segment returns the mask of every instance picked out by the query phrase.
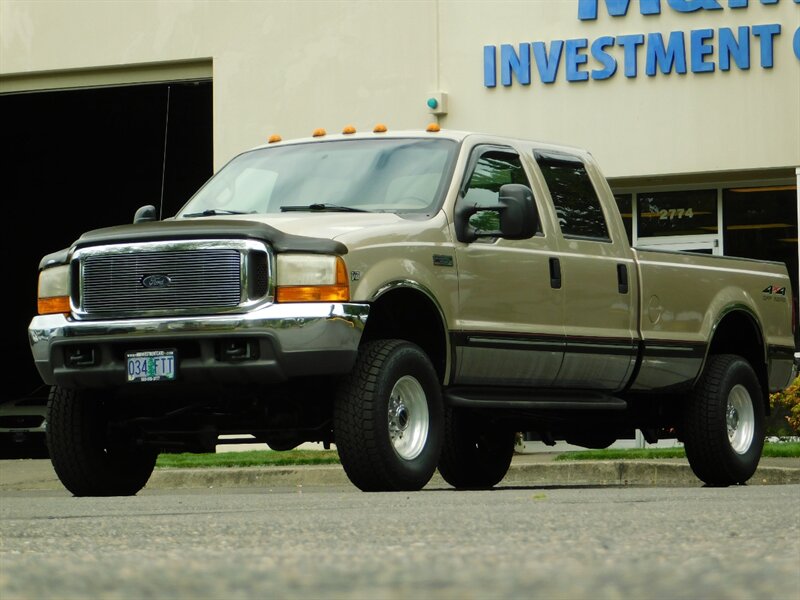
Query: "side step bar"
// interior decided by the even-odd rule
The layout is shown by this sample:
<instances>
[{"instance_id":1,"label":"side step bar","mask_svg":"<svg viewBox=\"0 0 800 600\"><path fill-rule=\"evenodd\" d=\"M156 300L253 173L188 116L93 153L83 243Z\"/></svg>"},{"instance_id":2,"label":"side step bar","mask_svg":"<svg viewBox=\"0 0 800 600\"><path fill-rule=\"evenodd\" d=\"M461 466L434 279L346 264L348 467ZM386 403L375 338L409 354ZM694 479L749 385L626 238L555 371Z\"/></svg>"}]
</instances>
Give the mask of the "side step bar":
<instances>
[{"instance_id":1,"label":"side step bar","mask_svg":"<svg viewBox=\"0 0 800 600\"><path fill-rule=\"evenodd\" d=\"M454 407L502 409L545 410L625 410L628 405L625 400L606 394L581 390L543 391L521 388L493 388L454 387L443 390L444 402Z\"/></svg>"}]
</instances>

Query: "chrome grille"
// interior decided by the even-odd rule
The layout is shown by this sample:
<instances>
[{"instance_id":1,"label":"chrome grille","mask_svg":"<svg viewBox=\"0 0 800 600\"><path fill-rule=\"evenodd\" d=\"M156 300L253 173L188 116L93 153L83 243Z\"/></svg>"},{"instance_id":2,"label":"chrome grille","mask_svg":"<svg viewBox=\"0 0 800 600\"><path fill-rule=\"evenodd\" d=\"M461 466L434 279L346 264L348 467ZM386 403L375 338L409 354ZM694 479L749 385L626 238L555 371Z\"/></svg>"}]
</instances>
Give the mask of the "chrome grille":
<instances>
[{"instance_id":1,"label":"chrome grille","mask_svg":"<svg viewBox=\"0 0 800 600\"><path fill-rule=\"evenodd\" d=\"M241 253L237 249L219 248L199 248L195 249L175 249L89 254L82 258L81 309L86 314L116 314L179 310L198 311L202 309L218 310L238 306L242 301Z\"/></svg>"}]
</instances>

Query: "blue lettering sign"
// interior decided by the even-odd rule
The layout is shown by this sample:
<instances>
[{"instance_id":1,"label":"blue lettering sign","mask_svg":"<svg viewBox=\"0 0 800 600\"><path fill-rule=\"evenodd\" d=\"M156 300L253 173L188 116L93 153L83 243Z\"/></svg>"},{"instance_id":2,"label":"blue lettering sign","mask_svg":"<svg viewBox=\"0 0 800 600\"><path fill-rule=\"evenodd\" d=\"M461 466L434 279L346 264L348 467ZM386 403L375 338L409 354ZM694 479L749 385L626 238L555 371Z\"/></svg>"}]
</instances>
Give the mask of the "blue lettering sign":
<instances>
[{"instance_id":1,"label":"blue lettering sign","mask_svg":"<svg viewBox=\"0 0 800 600\"><path fill-rule=\"evenodd\" d=\"M526 43L519 44L519 55L517 55L513 46L506 44L501 45L501 84L509 87L512 83L512 73L515 74L520 84L525 85L530 85L530 45Z\"/></svg>"},{"instance_id":2,"label":"blue lettering sign","mask_svg":"<svg viewBox=\"0 0 800 600\"><path fill-rule=\"evenodd\" d=\"M624 73L627 78L635 78L637 75L637 47L644 44L644 35L640 34L632 34L628 35L618 36L617 40L617 44L624 48L624 57L625 63Z\"/></svg>"},{"instance_id":3,"label":"blue lettering sign","mask_svg":"<svg viewBox=\"0 0 800 600\"><path fill-rule=\"evenodd\" d=\"M800 61L800 27L795 32L793 40L793 48L796 56ZM800 0L795 0L799 3L800 3Z\"/></svg>"},{"instance_id":4,"label":"blue lettering sign","mask_svg":"<svg viewBox=\"0 0 800 600\"><path fill-rule=\"evenodd\" d=\"M599 0L579 0L578 5L578 18L581 20L597 20ZM630 4L630 0L605 0L606 7L610 16L617 17L626 15ZM661 13L660 0L640 0L640 12L644 15L655 15Z\"/></svg>"},{"instance_id":5,"label":"blue lettering sign","mask_svg":"<svg viewBox=\"0 0 800 600\"><path fill-rule=\"evenodd\" d=\"M687 13L705 9L706 10L718 10L723 8L716 0L668 0L669 6L679 12Z\"/></svg>"},{"instance_id":6,"label":"blue lettering sign","mask_svg":"<svg viewBox=\"0 0 800 600\"><path fill-rule=\"evenodd\" d=\"M535 60L542 82L546 84L551 84L555 81L562 52L564 43L562 40L555 40L551 43L549 56L546 46L543 42L534 42L532 45Z\"/></svg>"},{"instance_id":7,"label":"blue lettering sign","mask_svg":"<svg viewBox=\"0 0 800 600\"><path fill-rule=\"evenodd\" d=\"M719 62L720 70L727 71L730 69L731 57L739 69L747 71L750 67L750 48L749 39L750 29L746 26L738 27L738 41L733 31L729 28L723 28L719 30Z\"/></svg>"},{"instance_id":8,"label":"blue lettering sign","mask_svg":"<svg viewBox=\"0 0 800 600\"><path fill-rule=\"evenodd\" d=\"M746 8L748 7L748 0L729 0L729 6L731 9ZM779 0L761 0L761 3L766 5L777 4ZM797 3L800 3L800 0L793 0Z\"/></svg>"},{"instance_id":9,"label":"blue lettering sign","mask_svg":"<svg viewBox=\"0 0 800 600\"><path fill-rule=\"evenodd\" d=\"M706 43L706 40L712 40L715 32L711 29L692 30L690 34L691 46L691 64L692 72L697 73L712 72L716 69L714 63L706 61L705 57L713 53L713 46Z\"/></svg>"},{"instance_id":10,"label":"blue lettering sign","mask_svg":"<svg viewBox=\"0 0 800 600\"><path fill-rule=\"evenodd\" d=\"M484 46L484 87L496 87L496 46Z\"/></svg>"},{"instance_id":11,"label":"blue lettering sign","mask_svg":"<svg viewBox=\"0 0 800 600\"><path fill-rule=\"evenodd\" d=\"M499 83L507 87L512 86L515 78L520 85L530 85L533 75L533 60L542 83L551 84L556 82L563 57L566 82L572 83L591 79L600 81L613 78L622 62L625 78L638 77L639 47L644 46L645 74L649 77L669 73L687 74L687 64L693 73L712 73L717 69L727 72L734 66L746 72L751 66L751 47L757 45L760 53L759 65L764 69L774 68L776 41L782 29L780 22L748 26L707 28L679 31L600 36L594 39L581 38L527 42L500 45L499 68ZM660 15L663 4L673 11L685 14L700 11L719 11L725 6L733 11L748 8L749 0L640 0L637 7L642 15ZM625 17L631 8L631 0L577 0L579 20L596 20L602 3L610 17ZM491 88L498 86L498 66L497 45L486 45L484 49L484 86ZM794 31L791 46L796 58L800 61L800 27ZM761 5L777 5L780 0L758 0ZM800 0L792 0L795 5L800 5Z\"/></svg>"},{"instance_id":12,"label":"blue lettering sign","mask_svg":"<svg viewBox=\"0 0 800 600\"><path fill-rule=\"evenodd\" d=\"M700 10L722 10L719 0L667 0L669 6L677 12L688 13ZM578 0L578 19L583 20L596 20L598 16L598 6L601 0ZM630 5L630 0L604 0L608 14L613 17L621 17L626 16ZM661 0L640 0L640 11L642 15L656 15L661 14ZM728 0L728 6L732 9L748 8L749 0ZM777 4L779 0L760 0L762 4L767 5ZM795 3L800 3L800 0L794 0Z\"/></svg>"},{"instance_id":13,"label":"blue lettering sign","mask_svg":"<svg viewBox=\"0 0 800 600\"><path fill-rule=\"evenodd\" d=\"M756 25L752 27L753 36L760 38L761 62L762 68L773 68L773 54L774 36L779 35L781 30L780 24L768 24L766 25Z\"/></svg>"},{"instance_id":14,"label":"blue lettering sign","mask_svg":"<svg viewBox=\"0 0 800 600\"><path fill-rule=\"evenodd\" d=\"M679 31L670 32L668 46L664 47L663 39L661 33L650 33L647 38L646 63L646 75L651 77L656 75L656 65L665 74L669 74L673 69L680 74L687 73L685 45L683 32Z\"/></svg>"},{"instance_id":15,"label":"blue lettering sign","mask_svg":"<svg viewBox=\"0 0 800 600\"><path fill-rule=\"evenodd\" d=\"M566 40L566 75L567 81L585 81L589 79L589 73L580 70L580 65L587 63L589 57L581 51L589 46L586 38L572 39Z\"/></svg>"},{"instance_id":16,"label":"blue lettering sign","mask_svg":"<svg viewBox=\"0 0 800 600\"><path fill-rule=\"evenodd\" d=\"M614 45L614 38L610 36L604 36L597 39L592 43L591 50L592 57L598 62L603 65L604 69L593 69L591 73L593 80L604 80L613 76L617 69L617 61L604 49Z\"/></svg>"}]
</instances>

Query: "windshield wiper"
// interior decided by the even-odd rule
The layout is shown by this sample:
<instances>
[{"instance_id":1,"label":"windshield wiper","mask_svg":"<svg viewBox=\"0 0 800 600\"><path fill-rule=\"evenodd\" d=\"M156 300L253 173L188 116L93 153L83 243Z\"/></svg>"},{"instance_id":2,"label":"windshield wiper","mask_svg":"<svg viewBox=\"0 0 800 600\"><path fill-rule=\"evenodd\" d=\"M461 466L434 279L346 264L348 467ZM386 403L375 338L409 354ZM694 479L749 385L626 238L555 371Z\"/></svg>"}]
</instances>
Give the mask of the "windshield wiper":
<instances>
[{"instance_id":1,"label":"windshield wiper","mask_svg":"<svg viewBox=\"0 0 800 600\"><path fill-rule=\"evenodd\" d=\"M323 203L313 203L315 204L291 206L281 206L280 208L281 212L301 211L322 212L372 212L367 210L335 204Z\"/></svg>"},{"instance_id":2,"label":"windshield wiper","mask_svg":"<svg viewBox=\"0 0 800 600\"><path fill-rule=\"evenodd\" d=\"M184 218L189 218L205 216L228 215L251 214L255 214L255 211L237 211L224 209L220 209L210 208L212 209L207 209L201 212L185 214L181 216Z\"/></svg>"}]
</instances>

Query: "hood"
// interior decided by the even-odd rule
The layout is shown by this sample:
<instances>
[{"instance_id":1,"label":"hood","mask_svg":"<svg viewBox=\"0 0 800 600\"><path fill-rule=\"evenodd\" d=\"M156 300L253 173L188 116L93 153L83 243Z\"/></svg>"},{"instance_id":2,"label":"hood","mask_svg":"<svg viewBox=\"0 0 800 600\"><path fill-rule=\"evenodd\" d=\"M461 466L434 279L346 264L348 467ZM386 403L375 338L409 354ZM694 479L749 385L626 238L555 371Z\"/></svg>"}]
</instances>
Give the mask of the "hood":
<instances>
[{"instance_id":1,"label":"hood","mask_svg":"<svg viewBox=\"0 0 800 600\"><path fill-rule=\"evenodd\" d=\"M340 236L367 228L395 225L405 220L392 213L300 213L268 215L227 215L223 217L201 217L189 219L172 219L111 227L87 232L76 241L73 248L78 248L108 244L120 244L163 240L248 238L266 241L278 252L305 252L343 255L347 253L347 247L335 239Z\"/></svg>"},{"instance_id":2,"label":"hood","mask_svg":"<svg viewBox=\"0 0 800 600\"><path fill-rule=\"evenodd\" d=\"M262 223L290 235L307 236L318 238L336 239L341 236L364 229L397 224L408 220L392 213L326 212L291 212L289 213L253 215L236 215L223 217L227 221L239 220ZM203 217L191 219L195 221L210 221L220 217Z\"/></svg>"}]
</instances>

